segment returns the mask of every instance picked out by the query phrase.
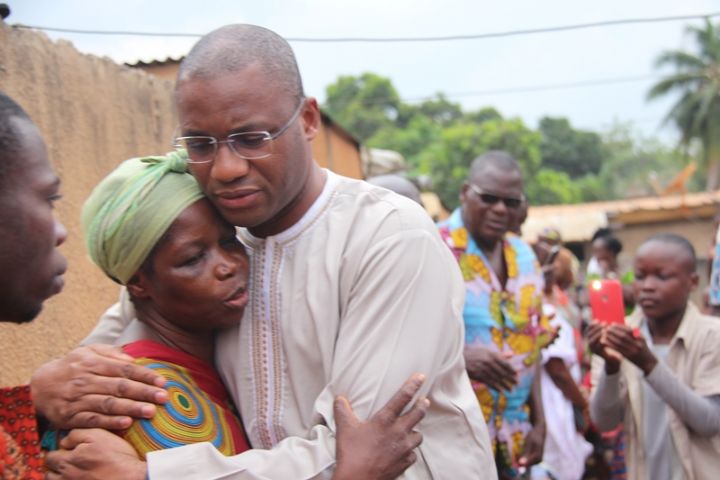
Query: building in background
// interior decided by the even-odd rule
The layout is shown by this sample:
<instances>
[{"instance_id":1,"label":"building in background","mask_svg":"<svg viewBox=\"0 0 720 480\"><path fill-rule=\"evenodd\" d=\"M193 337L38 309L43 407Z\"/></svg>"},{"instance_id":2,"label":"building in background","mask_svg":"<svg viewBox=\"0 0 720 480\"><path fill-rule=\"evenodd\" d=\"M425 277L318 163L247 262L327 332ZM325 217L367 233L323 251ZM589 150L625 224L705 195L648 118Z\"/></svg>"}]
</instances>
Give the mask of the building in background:
<instances>
[{"instance_id":1,"label":"building in background","mask_svg":"<svg viewBox=\"0 0 720 480\"><path fill-rule=\"evenodd\" d=\"M714 237L714 220L720 204L720 191L648 197L613 201L566 205L531 206L523 230L523 237L533 243L544 226L558 229L565 244L582 260L588 260L591 237L598 228L609 227L624 246L619 260L622 272L630 268L634 253L642 242L656 233L675 233L688 239L696 249L701 285L693 295L693 300L699 304L701 295L706 285L711 241Z\"/></svg>"}]
</instances>

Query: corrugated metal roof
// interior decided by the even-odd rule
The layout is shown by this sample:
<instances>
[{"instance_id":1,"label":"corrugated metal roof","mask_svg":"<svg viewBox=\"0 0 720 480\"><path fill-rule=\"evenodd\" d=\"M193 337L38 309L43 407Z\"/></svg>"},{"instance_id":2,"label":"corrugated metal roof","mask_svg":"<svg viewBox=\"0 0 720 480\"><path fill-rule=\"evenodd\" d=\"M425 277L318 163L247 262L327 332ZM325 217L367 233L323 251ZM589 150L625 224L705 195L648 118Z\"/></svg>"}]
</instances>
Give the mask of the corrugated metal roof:
<instances>
[{"instance_id":1,"label":"corrugated metal roof","mask_svg":"<svg viewBox=\"0 0 720 480\"><path fill-rule=\"evenodd\" d=\"M606 227L611 220L627 224L641 223L649 221L657 221L659 212L664 212L663 218L667 219L676 211L678 219L704 207L704 212L720 204L720 191L656 197L646 197L613 201L566 205L530 206L528 213L528 218L523 227L523 237L532 241L536 239L539 232L545 227L554 227L559 230L564 241L588 241L597 228Z\"/></svg>"}]
</instances>

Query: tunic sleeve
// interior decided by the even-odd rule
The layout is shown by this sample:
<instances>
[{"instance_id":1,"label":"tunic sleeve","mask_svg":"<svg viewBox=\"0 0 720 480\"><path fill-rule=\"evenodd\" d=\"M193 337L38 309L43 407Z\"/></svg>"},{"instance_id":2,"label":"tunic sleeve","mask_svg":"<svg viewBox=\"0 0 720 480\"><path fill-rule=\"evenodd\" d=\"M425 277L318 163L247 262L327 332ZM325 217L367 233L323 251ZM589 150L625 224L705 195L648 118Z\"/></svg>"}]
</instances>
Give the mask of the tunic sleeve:
<instances>
[{"instance_id":1,"label":"tunic sleeve","mask_svg":"<svg viewBox=\"0 0 720 480\"><path fill-rule=\"evenodd\" d=\"M82 340L81 345L86 345L102 343L103 344L116 344L126 328L135 317L135 311L126 289L123 287L120 293L119 301L109 308L103 314L95 327L92 331L86 338Z\"/></svg>"}]
</instances>

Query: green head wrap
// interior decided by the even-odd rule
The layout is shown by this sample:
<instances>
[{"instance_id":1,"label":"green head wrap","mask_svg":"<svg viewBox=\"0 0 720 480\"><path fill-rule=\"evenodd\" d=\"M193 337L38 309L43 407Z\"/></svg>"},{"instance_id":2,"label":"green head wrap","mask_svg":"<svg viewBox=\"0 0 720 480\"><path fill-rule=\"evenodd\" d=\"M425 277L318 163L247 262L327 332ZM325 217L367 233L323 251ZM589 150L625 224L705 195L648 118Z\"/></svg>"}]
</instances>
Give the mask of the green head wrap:
<instances>
[{"instance_id":1,"label":"green head wrap","mask_svg":"<svg viewBox=\"0 0 720 480\"><path fill-rule=\"evenodd\" d=\"M203 196L201 189L187 167L187 155L183 150L165 155L131 159L124 162L97 185L83 207L81 219L87 247L91 258L110 278L125 285L140 267L161 237L181 212Z\"/></svg>"}]
</instances>

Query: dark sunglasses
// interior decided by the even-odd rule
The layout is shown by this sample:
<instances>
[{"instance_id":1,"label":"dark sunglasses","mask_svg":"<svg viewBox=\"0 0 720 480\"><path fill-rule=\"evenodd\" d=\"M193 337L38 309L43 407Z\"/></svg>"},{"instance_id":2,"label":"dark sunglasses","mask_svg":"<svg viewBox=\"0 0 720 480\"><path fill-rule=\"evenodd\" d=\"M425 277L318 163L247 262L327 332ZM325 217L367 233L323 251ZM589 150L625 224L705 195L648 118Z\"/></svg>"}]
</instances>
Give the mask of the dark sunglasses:
<instances>
[{"instance_id":1,"label":"dark sunglasses","mask_svg":"<svg viewBox=\"0 0 720 480\"><path fill-rule=\"evenodd\" d=\"M484 192L480 187L471 183L468 183L469 188L479 197L482 202L488 205L494 205L501 201L502 201L507 208L512 209L516 209L520 207L523 201L523 198L516 198L502 197L492 194Z\"/></svg>"}]
</instances>

